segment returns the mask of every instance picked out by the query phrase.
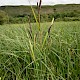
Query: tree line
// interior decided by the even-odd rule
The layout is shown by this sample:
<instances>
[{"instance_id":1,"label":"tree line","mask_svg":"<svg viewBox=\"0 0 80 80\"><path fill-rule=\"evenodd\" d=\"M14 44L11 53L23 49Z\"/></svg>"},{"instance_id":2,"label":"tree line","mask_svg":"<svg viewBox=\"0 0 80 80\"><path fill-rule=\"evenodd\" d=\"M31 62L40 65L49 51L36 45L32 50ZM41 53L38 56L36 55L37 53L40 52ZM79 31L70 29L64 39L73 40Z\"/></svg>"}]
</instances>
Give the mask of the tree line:
<instances>
[{"instance_id":1,"label":"tree line","mask_svg":"<svg viewBox=\"0 0 80 80\"><path fill-rule=\"evenodd\" d=\"M80 12L76 11L70 11L68 12L57 12L46 14L48 13L42 14L41 14L40 18L41 16L41 22L50 22L54 16L55 21L80 21ZM33 14L25 14L13 16L9 16L5 11L0 10L0 26L1 24L10 23L27 23L29 20L28 19L28 15L29 17L31 22L33 22L31 23L35 22L35 19ZM36 18L37 16L39 14L36 14Z\"/></svg>"}]
</instances>

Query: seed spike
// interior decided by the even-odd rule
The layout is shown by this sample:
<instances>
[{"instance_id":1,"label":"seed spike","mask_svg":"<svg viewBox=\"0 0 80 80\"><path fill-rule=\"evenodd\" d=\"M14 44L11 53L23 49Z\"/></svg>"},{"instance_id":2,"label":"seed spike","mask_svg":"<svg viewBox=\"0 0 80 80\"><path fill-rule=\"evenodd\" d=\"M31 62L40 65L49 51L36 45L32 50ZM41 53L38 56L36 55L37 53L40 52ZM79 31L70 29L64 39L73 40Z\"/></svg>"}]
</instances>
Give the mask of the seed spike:
<instances>
[{"instance_id":1,"label":"seed spike","mask_svg":"<svg viewBox=\"0 0 80 80\"><path fill-rule=\"evenodd\" d=\"M39 9L41 9L41 6L42 0L40 0L39 5Z\"/></svg>"},{"instance_id":2,"label":"seed spike","mask_svg":"<svg viewBox=\"0 0 80 80\"><path fill-rule=\"evenodd\" d=\"M38 6L38 1L37 3L37 8Z\"/></svg>"}]
</instances>

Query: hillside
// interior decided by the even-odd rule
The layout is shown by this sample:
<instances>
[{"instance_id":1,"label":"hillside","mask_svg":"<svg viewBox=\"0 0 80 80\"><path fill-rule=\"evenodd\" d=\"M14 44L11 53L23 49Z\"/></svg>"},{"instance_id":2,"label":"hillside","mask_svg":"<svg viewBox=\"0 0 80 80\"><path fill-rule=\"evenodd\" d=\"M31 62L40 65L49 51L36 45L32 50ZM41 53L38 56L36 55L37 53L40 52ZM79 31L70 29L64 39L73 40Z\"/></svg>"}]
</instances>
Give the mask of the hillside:
<instances>
[{"instance_id":1,"label":"hillside","mask_svg":"<svg viewBox=\"0 0 80 80\"><path fill-rule=\"evenodd\" d=\"M42 6L41 13L46 14L44 13L50 14L48 13L53 13L54 11L59 12L65 12L72 11L76 11L80 12L80 4L67 4L65 5L61 5L47 6ZM31 11L31 7L29 6L2 6L1 5L0 10L2 10L6 12L10 15L13 16L11 15L15 16L13 15L25 14L29 14L33 11ZM34 11L37 11L37 7L35 6L32 7L36 10Z\"/></svg>"},{"instance_id":2,"label":"hillside","mask_svg":"<svg viewBox=\"0 0 80 80\"><path fill-rule=\"evenodd\" d=\"M61 4L52 6L45 5L47 6L42 6L41 13L41 14L44 19L45 14L47 16L45 17L51 18L51 17L55 16L55 19L57 19L61 17L62 15L62 19L64 17L76 17L77 20L77 17L79 21L80 17L79 19L80 15L80 4L68 4L64 5ZM32 10L31 12L31 7L29 6L2 6L1 5L0 10L5 11L8 15L8 16L12 18L16 17L14 18L19 17L27 17L27 15L31 15L33 18ZM33 6L34 9L37 14L37 7L35 6ZM50 21L52 19L48 20Z\"/></svg>"}]
</instances>

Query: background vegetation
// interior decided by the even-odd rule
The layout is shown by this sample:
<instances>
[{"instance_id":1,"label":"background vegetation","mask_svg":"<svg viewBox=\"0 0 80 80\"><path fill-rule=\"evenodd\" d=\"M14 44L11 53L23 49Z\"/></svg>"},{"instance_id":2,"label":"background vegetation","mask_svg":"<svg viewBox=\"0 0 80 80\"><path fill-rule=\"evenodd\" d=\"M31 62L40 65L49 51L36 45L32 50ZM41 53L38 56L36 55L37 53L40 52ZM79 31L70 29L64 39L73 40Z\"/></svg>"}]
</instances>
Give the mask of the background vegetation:
<instances>
[{"instance_id":1,"label":"background vegetation","mask_svg":"<svg viewBox=\"0 0 80 80\"><path fill-rule=\"evenodd\" d=\"M61 5L47 6L42 6L41 13L41 22L46 22L44 21L50 22L52 19L53 16L55 19L55 21L80 21L80 4L67 4L65 5ZM28 22L28 16L30 16L31 22L35 22L35 20L33 14L31 10L31 7L29 6L1 6L0 9L1 10L8 14L9 18L9 23L23 23ZM34 10L35 10L36 14L38 14L37 11L38 10L37 6L33 6Z\"/></svg>"},{"instance_id":2,"label":"background vegetation","mask_svg":"<svg viewBox=\"0 0 80 80\"><path fill-rule=\"evenodd\" d=\"M1 25L5 23L8 23L9 21L9 17L8 16L4 11L0 10L0 23Z\"/></svg>"}]
</instances>

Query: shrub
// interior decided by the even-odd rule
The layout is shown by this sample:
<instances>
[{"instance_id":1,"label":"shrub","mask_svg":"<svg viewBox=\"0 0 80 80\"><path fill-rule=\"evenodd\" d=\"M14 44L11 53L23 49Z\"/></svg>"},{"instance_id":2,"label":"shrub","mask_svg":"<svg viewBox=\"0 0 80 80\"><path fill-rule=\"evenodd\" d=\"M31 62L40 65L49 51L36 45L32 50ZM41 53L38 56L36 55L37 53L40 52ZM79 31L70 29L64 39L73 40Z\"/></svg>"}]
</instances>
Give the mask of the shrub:
<instances>
[{"instance_id":1,"label":"shrub","mask_svg":"<svg viewBox=\"0 0 80 80\"><path fill-rule=\"evenodd\" d=\"M0 25L5 24L3 23L8 23L9 19L8 15L6 14L7 13L1 10L0 11Z\"/></svg>"}]
</instances>

